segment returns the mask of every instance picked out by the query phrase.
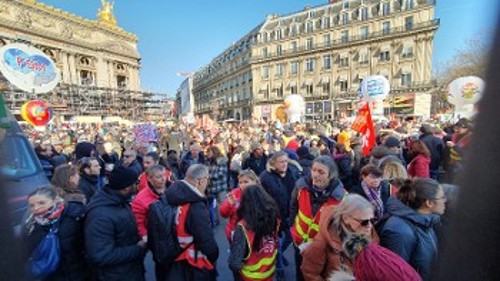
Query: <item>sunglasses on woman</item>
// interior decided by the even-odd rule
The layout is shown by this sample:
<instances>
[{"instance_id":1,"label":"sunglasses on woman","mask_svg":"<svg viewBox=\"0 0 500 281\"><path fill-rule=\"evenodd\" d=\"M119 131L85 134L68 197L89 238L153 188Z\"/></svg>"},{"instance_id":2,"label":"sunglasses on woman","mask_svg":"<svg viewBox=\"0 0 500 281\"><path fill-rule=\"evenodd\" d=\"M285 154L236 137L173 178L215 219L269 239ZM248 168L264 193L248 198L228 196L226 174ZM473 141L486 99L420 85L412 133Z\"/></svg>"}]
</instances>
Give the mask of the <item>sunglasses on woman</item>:
<instances>
[{"instance_id":1,"label":"sunglasses on woman","mask_svg":"<svg viewBox=\"0 0 500 281\"><path fill-rule=\"evenodd\" d=\"M377 220L376 218L372 218L364 220L362 220L352 217L355 221L356 221L363 227L369 226L367 225L370 224L373 226L376 222Z\"/></svg>"}]
</instances>

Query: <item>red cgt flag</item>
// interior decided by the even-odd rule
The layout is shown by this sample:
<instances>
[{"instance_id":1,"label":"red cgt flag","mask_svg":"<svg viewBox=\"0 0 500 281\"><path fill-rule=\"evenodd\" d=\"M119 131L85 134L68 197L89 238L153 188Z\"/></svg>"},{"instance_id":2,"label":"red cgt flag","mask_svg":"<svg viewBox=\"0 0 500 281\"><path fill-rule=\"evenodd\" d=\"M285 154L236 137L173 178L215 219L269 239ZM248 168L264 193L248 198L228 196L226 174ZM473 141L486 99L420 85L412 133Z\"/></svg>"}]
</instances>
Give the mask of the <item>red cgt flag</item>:
<instances>
[{"instance_id":1,"label":"red cgt flag","mask_svg":"<svg viewBox=\"0 0 500 281\"><path fill-rule=\"evenodd\" d=\"M351 127L353 130L358 132L364 135L363 140L362 147L362 151L364 156L368 156L371 150L375 145L375 130L374 128L370 110L368 103L360 109L356 118L353 123Z\"/></svg>"}]
</instances>

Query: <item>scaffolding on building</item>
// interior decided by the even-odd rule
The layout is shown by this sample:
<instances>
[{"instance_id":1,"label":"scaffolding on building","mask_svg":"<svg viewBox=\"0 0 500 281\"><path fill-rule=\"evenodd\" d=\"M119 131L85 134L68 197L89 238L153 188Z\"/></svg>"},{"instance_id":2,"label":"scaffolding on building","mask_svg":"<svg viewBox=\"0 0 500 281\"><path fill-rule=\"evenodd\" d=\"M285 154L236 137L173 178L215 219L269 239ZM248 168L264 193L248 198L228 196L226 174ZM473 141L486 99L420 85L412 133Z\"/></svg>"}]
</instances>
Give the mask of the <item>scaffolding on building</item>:
<instances>
[{"instance_id":1,"label":"scaffolding on building","mask_svg":"<svg viewBox=\"0 0 500 281\"><path fill-rule=\"evenodd\" d=\"M32 93L20 90L9 83L5 78L0 76L0 83L2 84L4 99L9 109L15 114L20 114L21 107L27 101L37 99L43 100L53 109L54 113L66 120L70 120L73 116L99 116L103 117L112 116L118 116L128 120L136 122L149 121L157 121L164 120L166 116L165 107L165 103L169 101L165 94L140 91L132 91L125 88L106 88L87 85L66 84L60 83L55 89L50 92L42 94Z\"/></svg>"}]
</instances>

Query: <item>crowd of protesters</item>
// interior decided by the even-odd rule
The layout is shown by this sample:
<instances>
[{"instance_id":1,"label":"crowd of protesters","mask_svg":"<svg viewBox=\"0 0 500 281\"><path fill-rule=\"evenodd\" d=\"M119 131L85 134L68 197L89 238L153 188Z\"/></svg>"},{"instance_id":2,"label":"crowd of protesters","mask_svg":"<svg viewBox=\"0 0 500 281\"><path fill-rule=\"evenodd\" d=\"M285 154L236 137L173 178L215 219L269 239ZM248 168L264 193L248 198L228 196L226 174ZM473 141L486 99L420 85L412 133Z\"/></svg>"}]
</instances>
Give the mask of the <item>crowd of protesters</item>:
<instances>
[{"instance_id":1,"label":"crowd of protesters","mask_svg":"<svg viewBox=\"0 0 500 281\"><path fill-rule=\"evenodd\" d=\"M209 127L182 124L158 129L156 141L139 140L127 127L115 125L64 126L49 134L27 131L41 164L53 186L36 190L29 197L29 211L24 222L23 235L31 252L54 222L59 222L62 259L57 270L44 280L144 280L144 257L147 251L147 218L149 205L163 196L179 210L176 230L181 246L187 249L170 265L155 264L157 280L215 280L217 275L216 261L220 252L212 229L228 218L225 234L230 244L229 268L233 271L235 280L284 280L284 268L290 264L282 253L291 245L295 250L296 280L429 280L440 242L442 230L441 216L445 213L447 197L442 183L450 183L463 168L462 159L472 136L472 121L462 118L458 122L445 124L423 123L407 120L403 123L377 124L377 144L368 155L362 155L363 137L349 129L348 124L317 123L284 125L277 122L243 123L226 123ZM384 268L384 272L370 271L374 267Z\"/></svg>"}]
</instances>

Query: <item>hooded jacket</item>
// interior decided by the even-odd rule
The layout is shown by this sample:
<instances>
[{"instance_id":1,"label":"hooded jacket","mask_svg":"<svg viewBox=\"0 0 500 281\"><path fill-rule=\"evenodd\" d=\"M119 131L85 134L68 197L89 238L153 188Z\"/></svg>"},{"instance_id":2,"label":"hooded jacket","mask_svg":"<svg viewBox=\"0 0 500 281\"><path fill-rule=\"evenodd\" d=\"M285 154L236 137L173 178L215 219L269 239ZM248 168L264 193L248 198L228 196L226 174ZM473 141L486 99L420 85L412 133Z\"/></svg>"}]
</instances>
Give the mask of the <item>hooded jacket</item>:
<instances>
[{"instance_id":1,"label":"hooded jacket","mask_svg":"<svg viewBox=\"0 0 500 281\"><path fill-rule=\"evenodd\" d=\"M303 258L301 268L303 275L305 281L323 281L328 280L329 276L335 271L342 270L341 266L344 266L352 270L353 262L343 251L342 240L337 229L335 229L332 223L333 221L333 212L336 206L331 206L323 209L319 225L319 232L314 238L312 243L306 248L302 254ZM372 229L371 238L373 242L378 243L378 237L374 229Z\"/></svg>"},{"instance_id":2,"label":"hooded jacket","mask_svg":"<svg viewBox=\"0 0 500 281\"><path fill-rule=\"evenodd\" d=\"M97 191L87 206L85 224L84 230L87 259L93 269L94 269L97 280L135 280L140 281L144 280L144 274L143 261L146 250L141 247L136 243L141 239L138 232L134 216L129 205L128 198L113 190L108 187L102 189Z\"/></svg>"},{"instance_id":3,"label":"hooded jacket","mask_svg":"<svg viewBox=\"0 0 500 281\"><path fill-rule=\"evenodd\" d=\"M201 197L197 194L183 181L176 181L166 190L165 195L167 200L171 205L178 206L185 204L190 203L189 213L187 214L186 225L186 229L193 237L194 244L196 249L206 255L211 263L215 265L219 254L218 246L215 240L212 228L210 224L210 220L208 208L208 202L205 197ZM170 280L178 280L176 279L167 279Z\"/></svg>"},{"instance_id":4,"label":"hooded jacket","mask_svg":"<svg viewBox=\"0 0 500 281\"><path fill-rule=\"evenodd\" d=\"M434 214L428 215L421 214L412 209L396 198L390 197L387 203L387 221L380 226L379 231L381 239L381 245L396 253L412 266L421 276L425 280L430 280L431 264L437 253L437 237L434 228L439 224L440 220L439 216Z\"/></svg>"}]
</instances>

